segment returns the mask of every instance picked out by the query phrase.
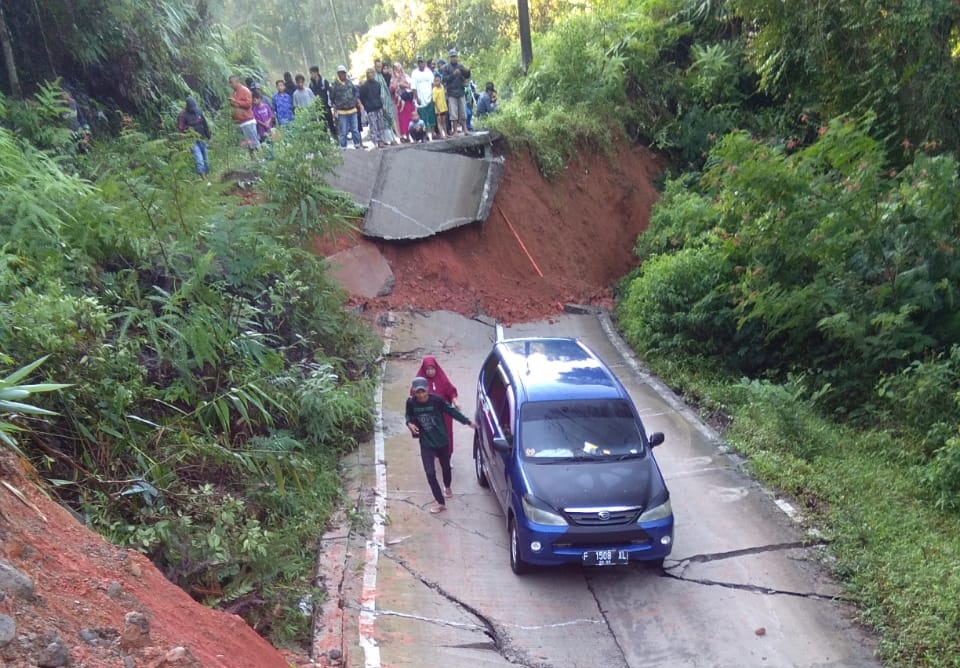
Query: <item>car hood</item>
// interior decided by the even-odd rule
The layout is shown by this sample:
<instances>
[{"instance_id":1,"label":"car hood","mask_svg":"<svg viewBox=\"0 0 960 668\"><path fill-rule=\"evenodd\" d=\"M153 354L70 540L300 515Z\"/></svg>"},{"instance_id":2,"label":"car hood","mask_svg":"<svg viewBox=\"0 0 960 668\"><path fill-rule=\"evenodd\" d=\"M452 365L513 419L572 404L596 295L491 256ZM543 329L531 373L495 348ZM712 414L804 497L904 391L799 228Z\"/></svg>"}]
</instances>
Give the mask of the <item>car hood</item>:
<instances>
[{"instance_id":1,"label":"car hood","mask_svg":"<svg viewBox=\"0 0 960 668\"><path fill-rule=\"evenodd\" d=\"M554 462L550 463L525 462L524 470L529 492L539 499L558 509L577 507L622 506L640 506L647 509L652 500L664 494L664 484L652 456L641 459L630 459L612 462L588 461L565 463Z\"/></svg>"}]
</instances>

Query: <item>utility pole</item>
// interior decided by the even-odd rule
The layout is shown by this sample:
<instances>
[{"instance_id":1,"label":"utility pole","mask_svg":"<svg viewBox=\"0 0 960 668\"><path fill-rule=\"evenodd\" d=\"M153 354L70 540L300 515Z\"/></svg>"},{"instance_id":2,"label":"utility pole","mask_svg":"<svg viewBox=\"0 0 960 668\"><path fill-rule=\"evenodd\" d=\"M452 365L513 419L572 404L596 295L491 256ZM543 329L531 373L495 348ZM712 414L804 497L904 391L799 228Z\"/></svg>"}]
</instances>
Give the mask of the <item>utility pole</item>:
<instances>
[{"instance_id":1,"label":"utility pole","mask_svg":"<svg viewBox=\"0 0 960 668\"><path fill-rule=\"evenodd\" d=\"M11 36L6 21L3 8L4 4L4 0L0 0L0 49L2 49L3 58L6 65L7 75L12 95L14 99L22 99L23 95L14 59Z\"/></svg>"},{"instance_id":2,"label":"utility pole","mask_svg":"<svg viewBox=\"0 0 960 668\"><path fill-rule=\"evenodd\" d=\"M518 0L517 4L518 10L519 34L521 49L521 65L525 75L533 59L532 45L528 4L528 0Z\"/></svg>"},{"instance_id":3,"label":"utility pole","mask_svg":"<svg viewBox=\"0 0 960 668\"><path fill-rule=\"evenodd\" d=\"M330 0L330 6L333 17L339 41L342 58L342 64L349 67L347 61L348 55L345 46L344 38L342 33L338 16L334 2L334 0Z\"/></svg>"}]
</instances>

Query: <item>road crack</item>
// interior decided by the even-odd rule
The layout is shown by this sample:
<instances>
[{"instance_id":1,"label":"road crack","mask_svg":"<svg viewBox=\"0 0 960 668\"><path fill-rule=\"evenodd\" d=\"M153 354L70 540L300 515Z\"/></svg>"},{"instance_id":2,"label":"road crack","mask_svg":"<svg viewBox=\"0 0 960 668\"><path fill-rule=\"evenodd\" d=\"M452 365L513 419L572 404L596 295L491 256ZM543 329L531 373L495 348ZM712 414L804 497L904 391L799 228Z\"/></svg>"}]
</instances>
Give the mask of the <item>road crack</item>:
<instances>
[{"instance_id":1,"label":"road crack","mask_svg":"<svg viewBox=\"0 0 960 668\"><path fill-rule=\"evenodd\" d=\"M592 577L585 573L585 580L587 587L594 599L598 611L608 632L608 637L612 639L622 659L622 664L625 668L629 668L626 653L617 634L611 626L606 613L595 590Z\"/></svg>"},{"instance_id":2,"label":"road crack","mask_svg":"<svg viewBox=\"0 0 960 668\"><path fill-rule=\"evenodd\" d=\"M464 629L481 631L490 639L490 643L471 643L463 647L477 648L494 651L507 661L524 668L558 668L552 664L534 660L512 646L512 637L507 630L475 607L447 590L437 582L428 578L419 572L405 559L385 546L381 551L381 556L391 559L427 588L435 592L478 620L479 624L473 625L454 622L447 620L427 618L383 610L374 611L378 615L397 615L413 618L432 623Z\"/></svg>"},{"instance_id":3,"label":"road crack","mask_svg":"<svg viewBox=\"0 0 960 668\"><path fill-rule=\"evenodd\" d=\"M704 563L790 549L802 549L825 546L825 542L794 541L723 552L693 555L664 568L662 576L681 581L708 586L713 586L768 595L786 596L825 601L847 601L852 600L842 594L830 595L812 591L794 591L746 583L737 583L701 578L688 577L683 574L691 563Z\"/></svg>"}]
</instances>

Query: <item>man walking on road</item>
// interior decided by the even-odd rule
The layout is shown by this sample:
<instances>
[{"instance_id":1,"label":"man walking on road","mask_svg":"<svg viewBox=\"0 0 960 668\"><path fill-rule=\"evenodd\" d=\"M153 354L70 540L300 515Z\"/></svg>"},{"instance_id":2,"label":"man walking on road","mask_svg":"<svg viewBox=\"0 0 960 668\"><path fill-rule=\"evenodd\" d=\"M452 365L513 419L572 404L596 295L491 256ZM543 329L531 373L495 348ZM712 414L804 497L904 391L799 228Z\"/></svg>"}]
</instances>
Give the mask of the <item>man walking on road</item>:
<instances>
[{"instance_id":1,"label":"man walking on road","mask_svg":"<svg viewBox=\"0 0 960 668\"><path fill-rule=\"evenodd\" d=\"M421 459L428 483L436 503L430 510L433 515L446 510L445 497L452 497L451 483L452 475L450 464L449 438L443 415L448 414L461 423L477 429L476 423L440 397L428 393L429 382L426 378L418 377L412 381L411 389L413 396L408 398L406 404L406 424L413 437L419 439ZM437 478L435 460L439 460L444 486L442 492Z\"/></svg>"}]
</instances>

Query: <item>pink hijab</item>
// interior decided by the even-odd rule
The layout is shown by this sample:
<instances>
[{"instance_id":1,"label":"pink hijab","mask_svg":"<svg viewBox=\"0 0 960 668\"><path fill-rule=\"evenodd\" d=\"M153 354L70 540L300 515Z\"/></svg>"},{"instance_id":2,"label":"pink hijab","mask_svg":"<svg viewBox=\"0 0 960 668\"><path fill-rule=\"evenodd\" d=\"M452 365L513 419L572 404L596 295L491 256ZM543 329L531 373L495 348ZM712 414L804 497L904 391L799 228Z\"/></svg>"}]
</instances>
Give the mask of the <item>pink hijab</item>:
<instances>
[{"instance_id":1,"label":"pink hijab","mask_svg":"<svg viewBox=\"0 0 960 668\"><path fill-rule=\"evenodd\" d=\"M435 356L425 356L416 375L428 379L430 393L438 395L448 402L452 402L458 395L457 389L449 379L437 362ZM426 375L426 369L431 366L435 368L436 374L431 378Z\"/></svg>"}]
</instances>

